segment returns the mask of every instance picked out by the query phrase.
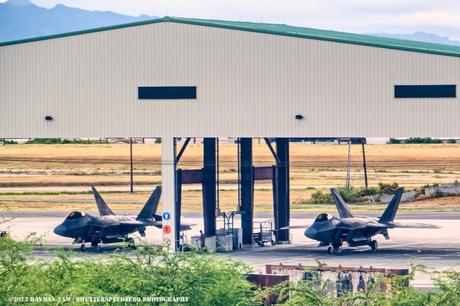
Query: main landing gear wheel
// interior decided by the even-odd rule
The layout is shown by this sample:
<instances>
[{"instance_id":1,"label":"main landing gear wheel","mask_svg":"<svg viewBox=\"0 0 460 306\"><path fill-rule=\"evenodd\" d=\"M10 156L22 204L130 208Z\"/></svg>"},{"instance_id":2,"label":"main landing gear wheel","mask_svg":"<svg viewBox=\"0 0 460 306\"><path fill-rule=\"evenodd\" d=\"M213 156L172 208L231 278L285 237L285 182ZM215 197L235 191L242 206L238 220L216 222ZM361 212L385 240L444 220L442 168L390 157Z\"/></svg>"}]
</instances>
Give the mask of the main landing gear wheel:
<instances>
[{"instance_id":1,"label":"main landing gear wheel","mask_svg":"<svg viewBox=\"0 0 460 306\"><path fill-rule=\"evenodd\" d=\"M128 246L129 247L133 249L135 249L136 248L134 239L133 238L130 238L126 239L126 242Z\"/></svg>"},{"instance_id":2,"label":"main landing gear wheel","mask_svg":"<svg viewBox=\"0 0 460 306\"><path fill-rule=\"evenodd\" d=\"M91 243L91 247L97 249L98 247L98 242L96 241L92 241Z\"/></svg>"},{"instance_id":3,"label":"main landing gear wheel","mask_svg":"<svg viewBox=\"0 0 460 306\"><path fill-rule=\"evenodd\" d=\"M81 252L85 252L86 250L86 248L84 244L83 243L80 247Z\"/></svg>"},{"instance_id":4,"label":"main landing gear wheel","mask_svg":"<svg viewBox=\"0 0 460 306\"><path fill-rule=\"evenodd\" d=\"M370 245L372 251L377 252L378 252L378 242L376 240L372 240L369 244L369 247Z\"/></svg>"},{"instance_id":5,"label":"main landing gear wheel","mask_svg":"<svg viewBox=\"0 0 460 306\"><path fill-rule=\"evenodd\" d=\"M342 255L340 254L342 254L342 250L341 250L340 246L335 247L331 246L329 246L328 249L328 254Z\"/></svg>"},{"instance_id":6,"label":"main landing gear wheel","mask_svg":"<svg viewBox=\"0 0 460 306\"><path fill-rule=\"evenodd\" d=\"M342 253L341 247L343 243L341 240L336 240L332 242L328 248L328 253L331 254L341 255Z\"/></svg>"}]
</instances>

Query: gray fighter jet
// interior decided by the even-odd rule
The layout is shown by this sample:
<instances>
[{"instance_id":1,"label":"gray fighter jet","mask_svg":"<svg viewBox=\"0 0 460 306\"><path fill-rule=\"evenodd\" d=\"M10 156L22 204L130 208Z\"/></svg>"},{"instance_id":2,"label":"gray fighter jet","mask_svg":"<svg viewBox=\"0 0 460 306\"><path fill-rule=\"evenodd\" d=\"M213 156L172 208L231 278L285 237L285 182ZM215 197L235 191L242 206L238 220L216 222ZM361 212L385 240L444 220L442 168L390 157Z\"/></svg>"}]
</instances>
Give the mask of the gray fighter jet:
<instances>
[{"instance_id":1,"label":"gray fighter jet","mask_svg":"<svg viewBox=\"0 0 460 306\"><path fill-rule=\"evenodd\" d=\"M98 243L106 243L127 242L130 246L134 246L134 239L127 236L132 233L137 232L142 236L145 236L145 230L147 226L154 226L158 228L162 228L162 217L156 214L161 194L161 187L156 187L152 194L145 204L143 208L137 216L116 215L110 208L94 187L92 189L100 216L94 216L78 211L72 211L62 223L55 227L54 232L58 235L75 239L73 243L81 243L81 250L85 251L85 243L90 242L92 247L98 247ZM190 225L182 224L180 230L191 230Z\"/></svg>"},{"instance_id":2,"label":"gray fighter jet","mask_svg":"<svg viewBox=\"0 0 460 306\"><path fill-rule=\"evenodd\" d=\"M347 204L336 190L332 187L331 192L335 202L340 218L335 217L326 213L322 213L315 219L314 223L305 230L304 235L309 238L320 242L319 247L324 246L328 246L328 253L333 254L341 254L341 246L345 241L350 247L369 245L373 251L378 251L378 245L377 241L372 239L373 236L380 234L389 239L388 229L397 228L440 228L436 226L427 224L402 224L394 222L394 220L404 189L399 187L381 217L355 217L349 208ZM285 228L300 228L297 226L291 226Z\"/></svg>"}]
</instances>

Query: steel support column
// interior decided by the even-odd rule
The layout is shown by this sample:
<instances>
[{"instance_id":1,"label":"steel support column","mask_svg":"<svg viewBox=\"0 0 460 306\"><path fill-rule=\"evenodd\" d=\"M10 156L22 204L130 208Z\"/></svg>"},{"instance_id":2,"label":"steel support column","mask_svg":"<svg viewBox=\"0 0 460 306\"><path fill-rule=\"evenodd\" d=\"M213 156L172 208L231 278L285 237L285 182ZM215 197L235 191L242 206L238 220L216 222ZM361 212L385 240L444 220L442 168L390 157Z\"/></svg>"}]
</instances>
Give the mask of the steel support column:
<instances>
[{"instance_id":1,"label":"steel support column","mask_svg":"<svg viewBox=\"0 0 460 306\"><path fill-rule=\"evenodd\" d=\"M204 138L204 165L203 169L204 173L203 188L203 205L204 227L204 233L206 237L208 237L216 235L216 174L217 166L216 151L217 145L216 138Z\"/></svg>"},{"instance_id":2,"label":"steel support column","mask_svg":"<svg viewBox=\"0 0 460 306\"><path fill-rule=\"evenodd\" d=\"M365 187L368 188L368 180L367 169L367 165L365 151L365 141L366 143L365 137L362 141L362 149L363 167L364 175Z\"/></svg>"},{"instance_id":3,"label":"steel support column","mask_svg":"<svg viewBox=\"0 0 460 306\"><path fill-rule=\"evenodd\" d=\"M241 178L240 182L241 192L241 205L240 209L242 213L241 217L242 235L243 235L242 240L244 245L252 245L253 237L253 219L254 197L253 192L254 188L252 146L252 138L240 138L240 168Z\"/></svg>"},{"instance_id":4,"label":"steel support column","mask_svg":"<svg viewBox=\"0 0 460 306\"><path fill-rule=\"evenodd\" d=\"M276 191L278 199L277 203L278 207L274 209L275 217L275 229L278 233L277 238L277 243L289 242L289 229L281 230L279 229L283 227L289 226L290 220L290 188L289 165L289 138L276 138L276 143L277 155L279 159L277 162L277 167L278 169L276 178L277 180L277 186Z\"/></svg>"},{"instance_id":5,"label":"steel support column","mask_svg":"<svg viewBox=\"0 0 460 306\"><path fill-rule=\"evenodd\" d=\"M176 249L179 248L180 244L180 236L181 222L182 192L182 171L183 170L180 169L176 170L175 181L175 214L175 233L176 245ZM177 162L175 168L176 169L177 167Z\"/></svg>"},{"instance_id":6,"label":"steel support column","mask_svg":"<svg viewBox=\"0 0 460 306\"><path fill-rule=\"evenodd\" d=\"M163 220L163 226L169 225L170 231L168 232L163 231L163 242L171 246L170 250L175 252L176 240L176 224L181 222L177 219L176 206L176 188L175 165L176 147L175 140L172 136L161 137L161 149L162 155L161 159L162 179L162 188L163 212L167 212L170 216L169 220Z\"/></svg>"},{"instance_id":7,"label":"steel support column","mask_svg":"<svg viewBox=\"0 0 460 306\"><path fill-rule=\"evenodd\" d=\"M133 187L134 184L133 179L133 147L132 138L129 138L130 154L130 192L132 193L134 192Z\"/></svg>"}]
</instances>

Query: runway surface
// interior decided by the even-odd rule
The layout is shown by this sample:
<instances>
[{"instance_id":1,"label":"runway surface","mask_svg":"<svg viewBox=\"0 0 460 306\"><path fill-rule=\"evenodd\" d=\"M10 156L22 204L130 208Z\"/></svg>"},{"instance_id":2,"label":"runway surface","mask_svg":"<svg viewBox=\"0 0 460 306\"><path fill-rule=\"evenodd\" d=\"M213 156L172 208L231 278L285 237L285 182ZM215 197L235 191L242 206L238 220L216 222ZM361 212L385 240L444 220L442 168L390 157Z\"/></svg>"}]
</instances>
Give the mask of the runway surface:
<instances>
[{"instance_id":1,"label":"runway surface","mask_svg":"<svg viewBox=\"0 0 460 306\"><path fill-rule=\"evenodd\" d=\"M292 244L249 248L226 254L227 256L244 261L254 267L255 271L265 271L265 264L294 264L315 265L317 261L333 266L357 266L387 268L408 268L410 264L420 264L440 270L456 267L458 270L460 263L460 213L413 213L400 215L395 219L399 222L426 223L441 226L441 229L396 229L390 230L390 240L386 240L380 236L376 236L380 249L378 253L371 252L368 247L345 248L340 256L327 254L326 248L317 248L317 243L303 236L303 229L291 229ZM15 217L11 221L4 225L0 229L7 228L14 239L23 239L29 234L34 232L43 237L43 242L46 246L70 249L74 250L78 254L79 245L73 245L71 239L58 236L53 233L53 228L65 218L66 213L58 212L24 212L18 213L4 212L3 217ZM199 233L203 226L201 213L185 213L182 221L197 225L187 234L188 238ZM291 217L291 225L309 225L317 214L294 212ZM161 230L149 227L146 233L145 243L161 244ZM93 251L86 252L87 256L104 256L108 254L112 254L116 246L103 246L99 252ZM431 282L427 276L418 274L413 284L420 287L431 287ZM45 248L38 248L34 251L33 256L50 256L50 252ZM256 216L256 221L268 219L272 214L259 212ZM219 218L218 228L222 226L221 218ZM239 225L239 220L235 219L235 224Z\"/></svg>"}]
</instances>

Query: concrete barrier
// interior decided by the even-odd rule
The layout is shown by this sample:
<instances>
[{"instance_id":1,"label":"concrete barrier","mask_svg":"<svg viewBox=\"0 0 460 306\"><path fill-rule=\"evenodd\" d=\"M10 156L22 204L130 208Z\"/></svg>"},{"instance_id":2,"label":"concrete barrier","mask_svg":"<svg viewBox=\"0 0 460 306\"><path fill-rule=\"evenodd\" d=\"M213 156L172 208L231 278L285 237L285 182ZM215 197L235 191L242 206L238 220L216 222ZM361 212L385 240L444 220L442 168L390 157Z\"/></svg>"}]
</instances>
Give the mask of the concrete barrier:
<instances>
[{"instance_id":1,"label":"concrete barrier","mask_svg":"<svg viewBox=\"0 0 460 306\"><path fill-rule=\"evenodd\" d=\"M401 198L401 202L405 202L414 201L416 197L416 191L412 191L403 193ZM389 195L385 194L381 196L380 197L380 202L385 203L389 203L393 197L394 196L393 194Z\"/></svg>"},{"instance_id":2,"label":"concrete barrier","mask_svg":"<svg viewBox=\"0 0 460 306\"><path fill-rule=\"evenodd\" d=\"M218 252L229 252L233 250L233 235L229 234L231 235L216 235L216 247Z\"/></svg>"},{"instance_id":3,"label":"concrete barrier","mask_svg":"<svg viewBox=\"0 0 460 306\"><path fill-rule=\"evenodd\" d=\"M445 195L460 195L460 184L446 184L444 185L440 185L436 187L433 187L425 188L425 195L429 196L433 196L436 193L441 193Z\"/></svg>"}]
</instances>

